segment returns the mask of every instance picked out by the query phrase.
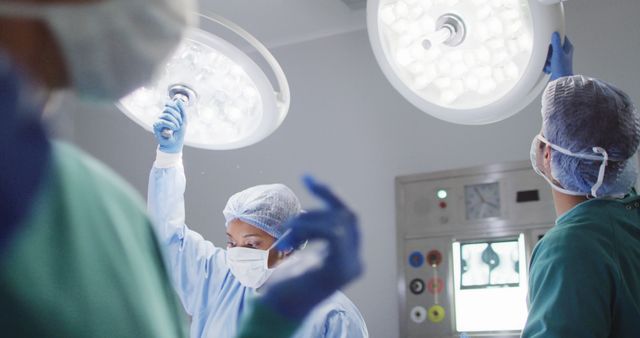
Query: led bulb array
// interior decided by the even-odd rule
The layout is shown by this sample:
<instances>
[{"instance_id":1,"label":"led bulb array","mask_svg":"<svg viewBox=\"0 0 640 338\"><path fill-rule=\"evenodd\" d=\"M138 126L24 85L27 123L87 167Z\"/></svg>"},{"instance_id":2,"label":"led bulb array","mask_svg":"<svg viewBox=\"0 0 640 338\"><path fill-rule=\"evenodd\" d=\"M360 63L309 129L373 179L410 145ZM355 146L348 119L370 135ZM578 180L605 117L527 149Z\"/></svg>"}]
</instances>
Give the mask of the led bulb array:
<instances>
[{"instance_id":1,"label":"led bulb array","mask_svg":"<svg viewBox=\"0 0 640 338\"><path fill-rule=\"evenodd\" d=\"M389 59L401 78L413 91L426 100L447 108L466 109L476 108L497 100L515 86L528 62L533 43L531 22L527 1L518 0L382 0L379 9L379 28L387 46ZM462 19L466 28L466 36L463 42L456 46L449 46L444 43L454 32L436 25L440 16L450 14Z\"/></svg>"},{"instance_id":2,"label":"led bulb array","mask_svg":"<svg viewBox=\"0 0 640 338\"><path fill-rule=\"evenodd\" d=\"M144 125L152 125L161 112L158 108L168 101L167 88L175 84L185 84L197 91L198 99L194 106L188 109L189 128L185 137L189 142L197 144L223 144L241 139L252 133L259 124L263 114L263 105L261 96L255 84L242 67L225 55L208 46L193 39L186 39L174 55L168 62L163 73L158 76L156 82L148 86L141 88L122 100L121 104L130 111L141 112L136 115Z\"/></svg>"}]
</instances>

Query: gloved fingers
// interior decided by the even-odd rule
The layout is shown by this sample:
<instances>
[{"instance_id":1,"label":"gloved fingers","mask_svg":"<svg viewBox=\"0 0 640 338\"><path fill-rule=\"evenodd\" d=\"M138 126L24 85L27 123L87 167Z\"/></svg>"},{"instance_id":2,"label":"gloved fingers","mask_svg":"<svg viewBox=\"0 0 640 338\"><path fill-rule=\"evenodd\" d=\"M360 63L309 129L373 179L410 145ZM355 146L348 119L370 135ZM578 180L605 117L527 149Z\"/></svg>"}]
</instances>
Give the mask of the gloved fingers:
<instances>
[{"instance_id":1,"label":"gloved fingers","mask_svg":"<svg viewBox=\"0 0 640 338\"><path fill-rule=\"evenodd\" d=\"M297 247L304 242L319 239L327 240L332 252L340 252L342 248L348 248L357 252L360 247L360 235L356 216L352 213L346 210L339 210L335 211L316 211L304 214L294 220L288 225L291 230L289 234L279 243L278 247L285 248Z\"/></svg>"},{"instance_id":2,"label":"gloved fingers","mask_svg":"<svg viewBox=\"0 0 640 338\"><path fill-rule=\"evenodd\" d=\"M303 181L308 190L314 195L320 199L324 201L329 208L345 208L344 204L326 185L319 183L310 175L303 176Z\"/></svg>"},{"instance_id":3,"label":"gloved fingers","mask_svg":"<svg viewBox=\"0 0 640 338\"><path fill-rule=\"evenodd\" d=\"M182 125L181 121L177 119L174 115L166 113L164 113L160 116L159 120L163 120L174 124L180 128Z\"/></svg>"},{"instance_id":4,"label":"gloved fingers","mask_svg":"<svg viewBox=\"0 0 640 338\"><path fill-rule=\"evenodd\" d=\"M341 250L330 251L325 261L329 266L336 267L340 267L341 276L344 282L347 283L361 275L364 270L364 264L361 259L359 253L359 249L355 248L344 248Z\"/></svg>"},{"instance_id":5,"label":"gloved fingers","mask_svg":"<svg viewBox=\"0 0 640 338\"><path fill-rule=\"evenodd\" d=\"M552 45L549 45L548 52L548 53L543 70L544 73L547 74L551 74L551 60L553 53L553 49Z\"/></svg>"},{"instance_id":6,"label":"gloved fingers","mask_svg":"<svg viewBox=\"0 0 640 338\"><path fill-rule=\"evenodd\" d=\"M180 111L184 109L184 106L182 101L178 99L173 99L175 100L170 100L165 103L165 107L169 107L174 109L179 112Z\"/></svg>"},{"instance_id":7,"label":"gloved fingers","mask_svg":"<svg viewBox=\"0 0 640 338\"><path fill-rule=\"evenodd\" d=\"M287 236L282 238L276 246L276 249L283 250L293 247L298 247L307 240L320 239L327 239L330 243L335 241L336 237L346 231L340 228L339 222L340 213L333 211L312 211L298 216L287 223L284 227L291 230Z\"/></svg>"},{"instance_id":8,"label":"gloved fingers","mask_svg":"<svg viewBox=\"0 0 640 338\"><path fill-rule=\"evenodd\" d=\"M552 35L552 39L551 44L553 51L554 54L561 53L559 52L563 51L562 40L560 35L559 32L554 32Z\"/></svg>"},{"instance_id":9,"label":"gloved fingers","mask_svg":"<svg viewBox=\"0 0 640 338\"><path fill-rule=\"evenodd\" d=\"M360 275L364 269L362 261L360 257L360 247L359 245L360 239L358 231L357 223L344 223L350 225L345 227L345 235L337 237L332 240L328 240L329 248L328 254L324 263L337 271L335 273L340 275L340 279L346 283L354 279Z\"/></svg>"},{"instance_id":10,"label":"gloved fingers","mask_svg":"<svg viewBox=\"0 0 640 338\"><path fill-rule=\"evenodd\" d=\"M180 120L183 125L187 123L187 117L185 105L183 101L178 99L167 102L165 105L165 110L170 110L174 116Z\"/></svg>"},{"instance_id":11,"label":"gloved fingers","mask_svg":"<svg viewBox=\"0 0 640 338\"><path fill-rule=\"evenodd\" d=\"M179 112L183 125L186 125L187 121L187 117L185 103L181 100L175 100L177 101L176 104L178 108Z\"/></svg>"},{"instance_id":12,"label":"gloved fingers","mask_svg":"<svg viewBox=\"0 0 640 338\"><path fill-rule=\"evenodd\" d=\"M180 112L179 108L169 104L166 105L162 115L168 114L172 116L182 124L183 122L183 118L181 113Z\"/></svg>"},{"instance_id":13,"label":"gloved fingers","mask_svg":"<svg viewBox=\"0 0 640 338\"><path fill-rule=\"evenodd\" d=\"M163 131L165 129L169 129L175 131L179 129L179 127L173 123L165 120L160 120L155 123L154 124L153 128L155 133L159 133Z\"/></svg>"},{"instance_id":14,"label":"gloved fingers","mask_svg":"<svg viewBox=\"0 0 640 338\"><path fill-rule=\"evenodd\" d=\"M553 51L556 53L570 54L572 53L574 48L568 36L565 36L564 43L562 42L562 38L558 32L554 32L552 36L552 43Z\"/></svg>"},{"instance_id":15,"label":"gloved fingers","mask_svg":"<svg viewBox=\"0 0 640 338\"><path fill-rule=\"evenodd\" d=\"M360 245L360 232L358 224L359 224L358 218L352 211L348 211L343 215L346 219L345 221L347 225L345 226L347 234L347 238L349 239L349 244L355 248L359 249Z\"/></svg>"}]
</instances>

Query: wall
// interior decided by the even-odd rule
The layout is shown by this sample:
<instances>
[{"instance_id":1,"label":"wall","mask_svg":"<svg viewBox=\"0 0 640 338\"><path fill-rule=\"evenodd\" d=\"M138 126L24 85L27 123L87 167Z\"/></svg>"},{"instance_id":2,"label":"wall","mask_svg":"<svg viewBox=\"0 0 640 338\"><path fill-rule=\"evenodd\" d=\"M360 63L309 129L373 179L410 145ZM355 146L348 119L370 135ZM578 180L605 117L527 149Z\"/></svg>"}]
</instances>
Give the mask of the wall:
<instances>
[{"instance_id":1,"label":"wall","mask_svg":"<svg viewBox=\"0 0 640 338\"><path fill-rule=\"evenodd\" d=\"M332 185L359 214L364 238L363 254L366 264L366 275L346 290L362 311L372 337L391 338L399 336L396 291L396 270L394 177L401 175L527 159L531 140L540 128L539 104L535 102L524 111L502 122L487 126L470 127L450 124L431 117L417 110L397 94L382 75L371 53L366 32L361 31L278 48L273 51L287 74L292 90L292 104L290 114L280 129L262 143L237 151L217 152L187 149L184 155L188 181L186 200L188 224L218 245L225 245L222 210L228 196L239 190L259 183L280 182L290 185L300 196L307 209L315 203L302 188L298 178L303 173L312 173ZM637 0L612 1L584 0L567 4L568 29L576 48L575 69L614 82L629 92L636 102L640 102L640 73L637 58L640 48L640 25L637 20L640 4ZM112 166L140 191L146 193L147 174L153 160L155 148L152 135L144 131L111 107L80 107L75 115L74 139L80 146Z\"/></svg>"}]
</instances>

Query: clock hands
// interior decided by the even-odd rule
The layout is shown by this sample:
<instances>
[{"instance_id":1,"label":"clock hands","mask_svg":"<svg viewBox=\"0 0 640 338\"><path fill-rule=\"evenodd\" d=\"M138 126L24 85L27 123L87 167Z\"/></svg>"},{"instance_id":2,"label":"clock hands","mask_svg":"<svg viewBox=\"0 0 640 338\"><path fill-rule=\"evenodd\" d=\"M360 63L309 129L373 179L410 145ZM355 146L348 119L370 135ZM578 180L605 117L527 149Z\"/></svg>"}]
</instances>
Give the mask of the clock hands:
<instances>
[{"instance_id":1,"label":"clock hands","mask_svg":"<svg viewBox=\"0 0 640 338\"><path fill-rule=\"evenodd\" d=\"M482 219L486 218L499 216L501 207L499 193L498 183L489 183L485 184L469 185L465 187L465 194L467 218L470 220Z\"/></svg>"},{"instance_id":2,"label":"clock hands","mask_svg":"<svg viewBox=\"0 0 640 338\"><path fill-rule=\"evenodd\" d=\"M477 185L476 187L475 185L474 190L476 193L480 198L482 203L484 204L485 202L485 200L482 195L478 189Z\"/></svg>"},{"instance_id":3,"label":"clock hands","mask_svg":"<svg viewBox=\"0 0 640 338\"><path fill-rule=\"evenodd\" d=\"M481 204L480 215L484 215L484 212L487 206L489 206L495 209L499 209L499 206L494 203L491 202L486 200L480 191L477 186L473 187L473 188L475 192L480 199Z\"/></svg>"},{"instance_id":4,"label":"clock hands","mask_svg":"<svg viewBox=\"0 0 640 338\"><path fill-rule=\"evenodd\" d=\"M493 203L489 202L484 202L484 204L491 206L494 208L497 208L495 209L499 208L499 206Z\"/></svg>"}]
</instances>

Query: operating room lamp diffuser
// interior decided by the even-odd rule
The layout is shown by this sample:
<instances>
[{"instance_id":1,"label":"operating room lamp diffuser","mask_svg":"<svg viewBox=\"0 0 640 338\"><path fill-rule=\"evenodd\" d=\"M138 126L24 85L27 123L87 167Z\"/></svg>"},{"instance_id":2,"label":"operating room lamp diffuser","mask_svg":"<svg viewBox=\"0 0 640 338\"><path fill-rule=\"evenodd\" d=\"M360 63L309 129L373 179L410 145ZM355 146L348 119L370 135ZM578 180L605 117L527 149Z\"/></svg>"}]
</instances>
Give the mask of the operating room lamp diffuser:
<instances>
[{"instance_id":1,"label":"operating room lamp diffuser","mask_svg":"<svg viewBox=\"0 0 640 338\"><path fill-rule=\"evenodd\" d=\"M189 123L185 136L185 145L206 149L223 150L245 147L260 141L275 131L287 116L290 102L290 94L287 80L281 67L265 46L244 30L223 18L213 15L200 15L200 27L189 29L182 43L156 76L154 81L121 100L118 106L127 116L149 131L162 113L164 105L168 99L178 99L188 102L186 112L189 117ZM215 34L222 31L241 38L242 42L258 52L253 55L263 58L264 69L243 51L246 46L237 46ZM272 82L265 72L270 72L273 76ZM163 131L164 137L170 136L169 131Z\"/></svg>"},{"instance_id":2,"label":"operating room lamp diffuser","mask_svg":"<svg viewBox=\"0 0 640 338\"><path fill-rule=\"evenodd\" d=\"M547 4L536 0L370 0L367 5L368 29L373 51L383 72L394 87L411 103L428 114L450 122L465 124L484 124L498 121L519 112L541 92L549 78L542 72L551 35L555 30L564 35L564 17L562 3Z\"/></svg>"}]
</instances>

